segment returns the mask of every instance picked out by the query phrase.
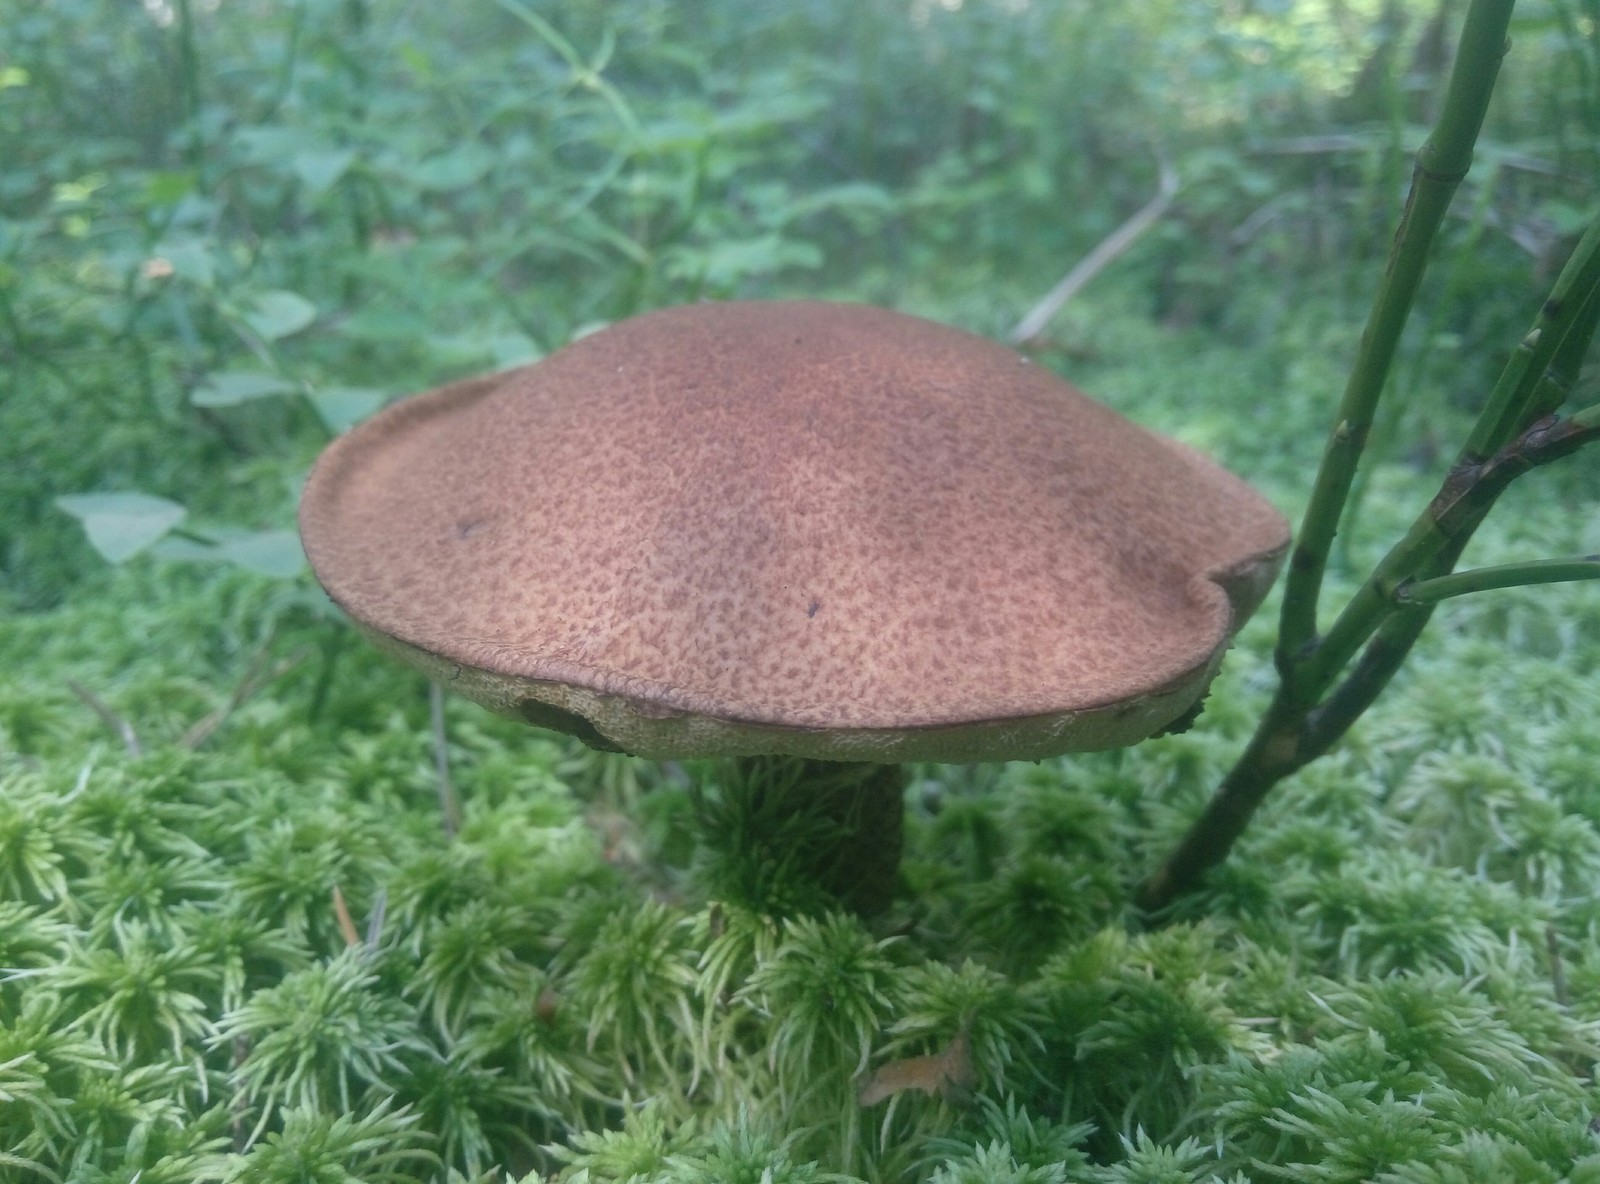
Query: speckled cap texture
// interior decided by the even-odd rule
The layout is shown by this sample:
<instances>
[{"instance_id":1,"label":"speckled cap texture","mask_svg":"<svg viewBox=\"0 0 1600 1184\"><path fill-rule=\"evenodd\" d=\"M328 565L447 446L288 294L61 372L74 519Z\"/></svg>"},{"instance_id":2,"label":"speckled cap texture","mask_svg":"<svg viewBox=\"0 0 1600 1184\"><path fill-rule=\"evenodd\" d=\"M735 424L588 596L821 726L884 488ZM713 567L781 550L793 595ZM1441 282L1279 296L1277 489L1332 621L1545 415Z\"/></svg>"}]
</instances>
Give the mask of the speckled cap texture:
<instances>
[{"instance_id":1,"label":"speckled cap texture","mask_svg":"<svg viewBox=\"0 0 1600 1184\"><path fill-rule=\"evenodd\" d=\"M373 640L490 708L574 733L592 743L655 758L771 754L873 761L1022 759L1129 744L1165 728L1203 696L1231 636L1268 590L1289 541L1286 521L1247 485L1188 448L1143 430L1017 353L965 332L884 310L844 304L748 302L683 306L636 317L595 333L528 367L450 385L397 403L330 445L312 470L299 514L306 551L326 591Z\"/></svg>"}]
</instances>

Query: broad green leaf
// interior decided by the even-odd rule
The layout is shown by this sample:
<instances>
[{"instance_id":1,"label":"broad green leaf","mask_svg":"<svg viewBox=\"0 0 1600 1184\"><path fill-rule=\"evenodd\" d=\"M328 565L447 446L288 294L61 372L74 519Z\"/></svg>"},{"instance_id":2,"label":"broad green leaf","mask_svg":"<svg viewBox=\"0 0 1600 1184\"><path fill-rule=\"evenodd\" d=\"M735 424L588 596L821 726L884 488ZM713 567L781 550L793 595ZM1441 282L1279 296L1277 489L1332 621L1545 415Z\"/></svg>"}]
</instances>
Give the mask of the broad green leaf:
<instances>
[{"instance_id":1,"label":"broad green leaf","mask_svg":"<svg viewBox=\"0 0 1600 1184\"><path fill-rule=\"evenodd\" d=\"M751 94L745 102L730 105L716 114L713 126L717 139L722 140L768 133L787 124L797 124L812 119L827 108L830 99L822 93L785 89L780 91L768 91L765 95Z\"/></svg>"},{"instance_id":2,"label":"broad green leaf","mask_svg":"<svg viewBox=\"0 0 1600 1184\"><path fill-rule=\"evenodd\" d=\"M428 82L436 76L432 61L422 50L412 43L403 43L397 47L397 54L401 61L409 68L419 81Z\"/></svg>"},{"instance_id":3,"label":"broad green leaf","mask_svg":"<svg viewBox=\"0 0 1600 1184\"><path fill-rule=\"evenodd\" d=\"M409 179L420 188L426 190L446 191L463 188L479 180L488 172L494 161L494 154L480 145L469 143L447 153L432 157L413 167L409 172Z\"/></svg>"},{"instance_id":4,"label":"broad green leaf","mask_svg":"<svg viewBox=\"0 0 1600 1184\"><path fill-rule=\"evenodd\" d=\"M437 359L452 366L481 365L487 359L494 368L503 369L537 360L541 353L533 341L517 332L494 334L472 331L453 334L429 334L424 338Z\"/></svg>"},{"instance_id":5,"label":"broad green leaf","mask_svg":"<svg viewBox=\"0 0 1600 1184\"><path fill-rule=\"evenodd\" d=\"M413 342L428 335L429 323L426 318L413 311L378 302L357 311L341 324L341 338L382 345L400 342Z\"/></svg>"},{"instance_id":6,"label":"broad green leaf","mask_svg":"<svg viewBox=\"0 0 1600 1184\"><path fill-rule=\"evenodd\" d=\"M313 196L320 196L329 190L340 178L354 161L356 155L353 151L341 149L308 149L295 154L291 164L292 170Z\"/></svg>"},{"instance_id":7,"label":"broad green leaf","mask_svg":"<svg viewBox=\"0 0 1600 1184\"><path fill-rule=\"evenodd\" d=\"M271 578L293 578L305 568L305 557L296 531L279 529L250 532L226 530L208 531L209 542L197 538L169 537L157 543L150 553L164 560L183 562L224 562Z\"/></svg>"},{"instance_id":8,"label":"broad green leaf","mask_svg":"<svg viewBox=\"0 0 1600 1184\"><path fill-rule=\"evenodd\" d=\"M196 183L196 175L190 171L153 172L146 181L144 196L146 203L153 206L162 206L174 204L192 193Z\"/></svg>"},{"instance_id":9,"label":"broad green leaf","mask_svg":"<svg viewBox=\"0 0 1600 1184\"><path fill-rule=\"evenodd\" d=\"M642 155L667 157L676 154L686 154L700 149L709 138L709 116L691 119L670 116L643 126L635 147Z\"/></svg>"},{"instance_id":10,"label":"broad green leaf","mask_svg":"<svg viewBox=\"0 0 1600 1184\"><path fill-rule=\"evenodd\" d=\"M1595 217L1597 211L1592 207L1587 207L1556 199L1550 199L1540 204L1539 213L1550 222L1553 229L1559 234L1573 236L1579 235Z\"/></svg>"},{"instance_id":11,"label":"broad green leaf","mask_svg":"<svg viewBox=\"0 0 1600 1184\"><path fill-rule=\"evenodd\" d=\"M330 387L313 392L309 397L316 411L331 432L342 433L373 414L384 404L388 396L382 391L366 388Z\"/></svg>"},{"instance_id":12,"label":"broad green leaf","mask_svg":"<svg viewBox=\"0 0 1600 1184\"><path fill-rule=\"evenodd\" d=\"M268 290L253 297L244 315L245 322L260 336L270 341L287 337L302 330L312 323L316 316L316 307L310 301L295 293L283 290Z\"/></svg>"},{"instance_id":13,"label":"broad green leaf","mask_svg":"<svg viewBox=\"0 0 1600 1184\"><path fill-rule=\"evenodd\" d=\"M149 552L153 557L166 561L180 561L185 562L210 560L216 558L216 546L214 542L203 541L198 537L189 537L169 535L152 546Z\"/></svg>"},{"instance_id":14,"label":"broad green leaf","mask_svg":"<svg viewBox=\"0 0 1600 1184\"><path fill-rule=\"evenodd\" d=\"M57 506L80 521L90 543L101 556L110 562L120 564L161 539L186 516L186 508L166 498L135 492L64 495L54 499Z\"/></svg>"},{"instance_id":15,"label":"broad green leaf","mask_svg":"<svg viewBox=\"0 0 1600 1184\"><path fill-rule=\"evenodd\" d=\"M175 275L205 287L210 287L214 281L215 271L214 260L210 250L203 243L193 240L187 240L159 244L154 255L165 260L170 264Z\"/></svg>"},{"instance_id":16,"label":"broad green leaf","mask_svg":"<svg viewBox=\"0 0 1600 1184\"><path fill-rule=\"evenodd\" d=\"M768 235L757 238L721 241L702 247L680 248L664 255L663 272L675 279L700 279L717 289L730 289L748 277L769 274L793 267L814 268L822 263L822 254L813 244L783 238L777 235Z\"/></svg>"},{"instance_id":17,"label":"broad green leaf","mask_svg":"<svg viewBox=\"0 0 1600 1184\"><path fill-rule=\"evenodd\" d=\"M541 352L536 344L524 334L516 333L496 335L490 339L490 350L496 366L500 368L507 368L530 363L539 359Z\"/></svg>"},{"instance_id":18,"label":"broad green leaf","mask_svg":"<svg viewBox=\"0 0 1600 1184\"><path fill-rule=\"evenodd\" d=\"M279 578L290 578L299 574L305 568L305 559L298 533L293 530L266 530L224 539L215 549L217 558L258 574Z\"/></svg>"},{"instance_id":19,"label":"broad green leaf","mask_svg":"<svg viewBox=\"0 0 1600 1184\"><path fill-rule=\"evenodd\" d=\"M795 198L789 202L784 222L823 211L836 210L852 211L859 210L887 216L895 210L895 198L887 189L875 184L864 182L849 182L818 189Z\"/></svg>"},{"instance_id":20,"label":"broad green leaf","mask_svg":"<svg viewBox=\"0 0 1600 1184\"><path fill-rule=\"evenodd\" d=\"M235 153L247 163L283 171L292 171L294 161L301 152L315 150L316 140L304 131L273 125L238 128L229 139L229 144Z\"/></svg>"},{"instance_id":21,"label":"broad green leaf","mask_svg":"<svg viewBox=\"0 0 1600 1184\"><path fill-rule=\"evenodd\" d=\"M298 388L290 380L265 372L227 371L213 374L191 393L190 400L193 405L204 407L232 406L265 397L292 393Z\"/></svg>"}]
</instances>

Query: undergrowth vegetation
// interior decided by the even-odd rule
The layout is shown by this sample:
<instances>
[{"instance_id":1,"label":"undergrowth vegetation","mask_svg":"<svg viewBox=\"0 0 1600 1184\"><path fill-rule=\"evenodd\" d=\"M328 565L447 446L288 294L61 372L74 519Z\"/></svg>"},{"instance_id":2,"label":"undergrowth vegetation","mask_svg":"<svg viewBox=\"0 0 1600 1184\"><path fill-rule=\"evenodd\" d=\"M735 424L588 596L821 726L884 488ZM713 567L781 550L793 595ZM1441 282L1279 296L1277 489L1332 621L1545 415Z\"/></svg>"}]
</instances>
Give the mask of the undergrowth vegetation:
<instances>
[{"instance_id":1,"label":"undergrowth vegetation","mask_svg":"<svg viewBox=\"0 0 1600 1184\"><path fill-rule=\"evenodd\" d=\"M882 926L830 911L781 852L816 838L802 809L759 844L706 846L737 810L726 769L605 756L449 700L435 729L425 684L360 644L304 572L291 529L299 482L319 446L394 394L550 352L595 323L695 298L789 295L873 300L1001 336L1051 282L1152 194L1161 157L1184 181L1170 214L1060 317L1039 356L1129 415L1207 450L1297 513L1449 52L1452 6L1158 3L1118 6L991 0L403 4L62 0L9 7L0 23L0 901L0 1180L190 1184L201 1181L935 1181L941 1184L1600 1181L1600 677L1600 598L1583 585L1497 591L1446 603L1391 691L1334 755L1285 782L1207 889L1158 932L1132 931L1128 896L1199 811L1271 693L1272 604L1244 631L1195 729L1123 752L1019 765L911 770L903 887ZM1328 581L1346 591L1429 496L1472 413L1593 204L1600 126L1600 11L1588 0L1550 0L1519 11L1514 54L1396 376L1409 395L1381 428ZM1596 466L1582 457L1511 493L1467 552L1473 566L1600 551ZM460 802L453 835L440 815L443 777Z\"/></svg>"}]
</instances>

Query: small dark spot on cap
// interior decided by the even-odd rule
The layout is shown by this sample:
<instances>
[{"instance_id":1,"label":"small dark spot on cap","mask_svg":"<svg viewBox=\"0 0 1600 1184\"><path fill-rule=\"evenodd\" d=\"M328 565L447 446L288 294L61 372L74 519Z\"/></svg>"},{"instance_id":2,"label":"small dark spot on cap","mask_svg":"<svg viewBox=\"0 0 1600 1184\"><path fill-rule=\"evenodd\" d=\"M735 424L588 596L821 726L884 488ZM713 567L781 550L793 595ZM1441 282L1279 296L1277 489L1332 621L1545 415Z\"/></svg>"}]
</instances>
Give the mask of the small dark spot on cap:
<instances>
[{"instance_id":1,"label":"small dark spot on cap","mask_svg":"<svg viewBox=\"0 0 1600 1184\"><path fill-rule=\"evenodd\" d=\"M821 606L820 600L813 598L810 602L807 609L807 614L808 618L814 618Z\"/></svg>"},{"instance_id":2,"label":"small dark spot on cap","mask_svg":"<svg viewBox=\"0 0 1600 1184\"><path fill-rule=\"evenodd\" d=\"M483 525L481 520L474 519L458 521L455 528L458 539L466 539L472 537Z\"/></svg>"}]
</instances>

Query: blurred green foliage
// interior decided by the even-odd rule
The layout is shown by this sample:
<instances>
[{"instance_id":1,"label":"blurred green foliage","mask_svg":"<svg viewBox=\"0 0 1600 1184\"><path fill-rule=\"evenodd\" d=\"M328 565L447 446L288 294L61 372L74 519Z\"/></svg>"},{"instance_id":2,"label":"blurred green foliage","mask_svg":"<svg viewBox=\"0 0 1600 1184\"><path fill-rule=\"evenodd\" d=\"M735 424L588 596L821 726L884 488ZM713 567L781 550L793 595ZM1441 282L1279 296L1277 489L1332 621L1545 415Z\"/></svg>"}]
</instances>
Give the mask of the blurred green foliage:
<instances>
[{"instance_id":1,"label":"blurred green foliage","mask_svg":"<svg viewBox=\"0 0 1600 1184\"><path fill-rule=\"evenodd\" d=\"M0 577L18 607L54 604L84 559L51 499L64 494L143 492L175 500L212 527L284 528L292 489L264 458L299 457L391 395L552 350L591 324L698 297L818 294L874 299L995 332L1153 191L1158 154L1174 160L1185 186L1169 219L1118 268L1128 298L1158 319L1271 352L1310 302L1316 323L1354 315L1403 197L1404 156L1421 139L1448 55L1452 6L1278 0L1222 5L1176 0L1122 7L995 0L569 3L543 14L517 0L442 7L336 0L281 3L64 0L17 5L0 27L0 440ZM1592 2L1556 0L1523 6L1514 54L1450 246L1404 379L1473 394L1495 359L1470 344L1504 340L1522 314L1507 293L1533 292L1593 204L1600 41ZM1057 342L1073 354L1098 350L1095 327L1073 317ZM1395 437L1427 449L1435 428L1412 421Z\"/></svg>"},{"instance_id":2,"label":"blurred green foliage","mask_svg":"<svg viewBox=\"0 0 1600 1184\"><path fill-rule=\"evenodd\" d=\"M901 932L885 935L808 905L779 864L741 868L693 850L697 799L683 770L588 752L451 703L445 731L464 816L456 841L441 836L423 685L351 642L300 569L290 531L299 478L322 443L396 394L551 351L595 323L698 297L826 296L888 303L995 335L1152 192L1162 156L1184 180L1170 215L1061 317L1042 355L1123 410L1224 458L1290 510L1299 505L1446 64L1458 6L1382 0L1161 0L1122 6L1059 0L583 0L422 5L373 0L0 0L0 1041L0 1179L87 1181L474 1181L554 1173L566 1181L1400 1182L1600 1180L1592 1070L1600 1055L1599 606L1579 589L1518 590L1450 603L1382 710L1332 759L1287 782L1208 893L1159 935L1127 935L1127 891L1177 835L1238 748L1269 685L1270 610L1245 631L1198 729L1120 753L1025 766L913 771ZM1505 81L1400 364L1405 406L1372 460L1360 526L1330 580L1347 583L1409 516L1594 202L1600 138L1600 3L1548 0L1521 7ZM1470 552L1475 564L1598 551L1595 468L1570 464L1508 502ZM974 1085L857 1105L861 1070L938 1053L965 1033Z\"/></svg>"}]
</instances>

